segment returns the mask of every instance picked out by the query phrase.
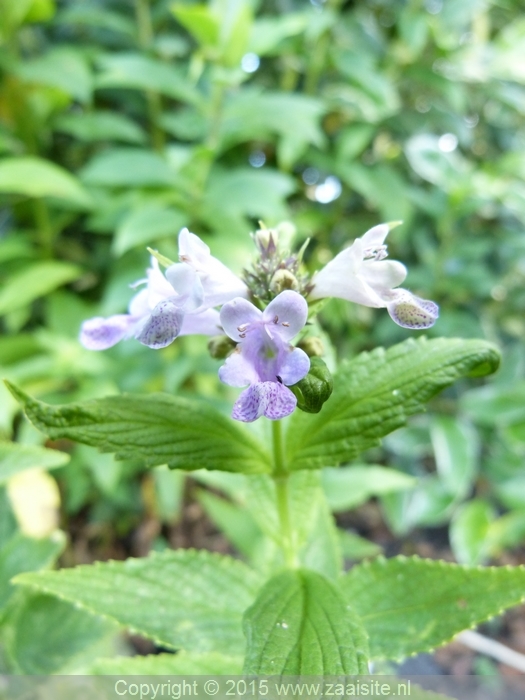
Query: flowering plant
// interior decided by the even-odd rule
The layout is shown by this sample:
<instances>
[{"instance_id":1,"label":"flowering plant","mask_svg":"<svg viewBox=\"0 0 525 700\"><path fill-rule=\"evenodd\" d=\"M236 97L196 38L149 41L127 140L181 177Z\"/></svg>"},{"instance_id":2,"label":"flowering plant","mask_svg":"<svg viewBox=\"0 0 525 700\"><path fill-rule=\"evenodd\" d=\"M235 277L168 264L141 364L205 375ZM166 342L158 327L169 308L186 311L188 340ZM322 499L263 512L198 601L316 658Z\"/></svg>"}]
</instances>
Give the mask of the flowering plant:
<instances>
[{"instance_id":1,"label":"flowering plant","mask_svg":"<svg viewBox=\"0 0 525 700\"><path fill-rule=\"evenodd\" d=\"M148 467L166 465L172 469L223 472L220 478L247 507L255 541L243 544L248 563L201 551L186 550L168 551L142 559L78 567L64 571L21 574L17 582L78 603L183 654L158 656L164 672L184 673L188 668L252 674L367 674L371 659L396 659L445 643L456 633L523 599L524 572L520 569L475 569L415 558L374 559L343 573L337 530L326 504L319 470L346 464L400 426L430 398L461 376L487 374L497 369L499 352L485 341L453 339L410 339L387 350L379 348L329 368L313 321L322 299L336 297L374 308L386 308L394 322L406 329L429 329L438 319L438 306L399 287L408 273L400 262L387 260L386 238L392 226L385 224L372 228L310 277L303 263L304 248L294 253L279 230L260 229L254 236L258 256L240 279L213 256L205 243L185 229L179 235L179 262L174 262L152 250L151 264L125 314L85 321L79 339L87 349L102 350L131 337L157 351L186 334L208 335L211 355L222 362L217 373L222 384L242 388L228 417L205 401L163 394L113 396L61 407L43 404L11 386L31 421L52 438L66 437L116 454L117 458L141 459ZM141 662L117 666L139 674ZM114 667L109 660L100 667L109 673Z\"/></svg>"}]
</instances>

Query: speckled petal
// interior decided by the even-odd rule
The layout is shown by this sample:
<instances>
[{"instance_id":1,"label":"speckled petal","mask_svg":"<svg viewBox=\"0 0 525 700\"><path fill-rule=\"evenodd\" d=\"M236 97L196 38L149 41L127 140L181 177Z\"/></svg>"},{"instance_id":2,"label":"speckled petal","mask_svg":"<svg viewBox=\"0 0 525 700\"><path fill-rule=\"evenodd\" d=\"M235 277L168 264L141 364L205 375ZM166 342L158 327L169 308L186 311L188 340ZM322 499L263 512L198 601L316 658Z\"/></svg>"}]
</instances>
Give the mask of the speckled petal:
<instances>
[{"instance_id":1,"label":"speckled petal","mask_svg":"<svg viewBox=\"0 0 525 700\"><path fill-rule=\"evenodd\" d=\"M223 305L220 314L221 324L225 332L229 337L238 342L242 341L249 326L253 325L260 325L262 321L262 312L247 300L242 298L236 298Z\"/></svg>"},{"instance_id":2,"label":"speckled petal","mask_svg":"<svg viewBox=\"0 0 525 700\"><path fill-rule=\"evenodd\" d=\"M82 325L80 333L80 341L83 346L90 350L103 350L111 347L127 336L130 331L137 322L137 319L130 315L115 315L108 318L96 317L85 321Z\"/></svg>"},{"instance_id":3,"label":"speckled petal","mask_svg":"<svg viewBox=\"0 0 525 700\"><path fill-rule=\"evenodd\" d=\"M294 394L285 386L281 384L273 382L265 382L263 385L263 391L266 395L266 406L264 410L264 415L268 418L274 420L281 419L291 414L297 406L297 400Z\"/></svg>"},{"instance_id":4,"label":"speckled petal","mask_svg":"<svg viewBox=\"0 0 525 700\"><path fill-rule=\"evenodd\" d=\"M431 301L422 299L405 290L401 289L396 291L392 299L387 305L388 312L393 320L401 327L411 329L424 329L429 328L434 325L439 315L439 309L438 305Z\"/></svg>"},{"instance_id":5,"label":"speckled petal","mask_svg":"<svg viewBox=\"0 0 525 700\"><path fill-rule=\"evenodd\" d=\"M184 313L175 300L171 299L167 299L158 303L153 310L150 316L135 336L138 341L147 346L154 349L158 349L168 346L179 335L184 317Z\"/></svg>"},{"instance_id":6,"label":"speckled petal","mask_svg":"<svg viewBox=\"0 0 525 700\"><path fill-rule=\"evenodd\" d=\"M265 323L268 333L272 338L276 333L282 340L289 341L304 327L308 314L308 306L306 300L301 295L294 291L290 290L285 290L272 300L263 313L263 319Z\"/></svg>"},{"instance_id":7,"label":"speckled petal","mask_svg":"<svg viewBox=\"0 0 525 700\"><path fill-rule=\"evenodd\" d=\"M242 392L235 403L231 414L234 419L244 422L252 422L263 415L266 408L266 392L261 390L265 383L254 383Z\"/></svg>"}]
</instances>

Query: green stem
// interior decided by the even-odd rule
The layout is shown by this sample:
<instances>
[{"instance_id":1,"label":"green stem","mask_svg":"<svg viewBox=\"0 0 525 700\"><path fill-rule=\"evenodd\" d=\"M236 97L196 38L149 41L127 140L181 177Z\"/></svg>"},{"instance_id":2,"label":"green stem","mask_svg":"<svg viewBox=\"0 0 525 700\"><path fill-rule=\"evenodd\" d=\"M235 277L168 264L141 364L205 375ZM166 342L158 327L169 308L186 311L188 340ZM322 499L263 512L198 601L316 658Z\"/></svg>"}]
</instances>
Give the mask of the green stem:
<instances>
[{"instance_id":1,"label":"green stem","mask_svg":"<svg viewBox=\"0 0 525 700\"><path fill-rule=\"evenodd\" d=\"M162 112L162 102L161 95L157 92L149 90L146 93L146 97L151 139L154 147L158 152L163 152L165 145L165 135L163 131L160 127L160 120ZM138 31L138 44L143 51L147 51L150 47L154 39L154 35L150 9L150 0L135 0L135 12Z\"/></svg>"},{"instance_id":2,"label":"green stem","mask_svg":"<svg viewBox=\"0 0 525 700\"><path fill-rule=\"evenodd\" d=\"M277 508L281 529L281 543L286 564L290 568L297 568L298 564L295 539L295 535L291 521L290 515L289 492L289 474L286 469L282 436L282 428L281 421L275 420L272 425L274 468L273 476L275 483Z\"/></svg>"}]
</instances>

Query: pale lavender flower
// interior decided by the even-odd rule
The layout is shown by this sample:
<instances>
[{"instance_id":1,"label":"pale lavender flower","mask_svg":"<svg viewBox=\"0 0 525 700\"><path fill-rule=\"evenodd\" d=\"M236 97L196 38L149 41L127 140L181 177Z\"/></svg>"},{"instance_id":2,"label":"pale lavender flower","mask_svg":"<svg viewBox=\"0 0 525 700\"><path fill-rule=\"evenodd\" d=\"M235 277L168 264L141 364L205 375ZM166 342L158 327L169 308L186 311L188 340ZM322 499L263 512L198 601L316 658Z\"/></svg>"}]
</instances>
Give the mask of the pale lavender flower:
<instances>
[{"instance_id":1,"label":"pale lavender flower","mask_svg":"<svg viewBox=\"0 0 525 700\"><path fill-rule=\"evenodd\" d=\"M123 339L133 337L149 347L159 349L169 345L177 336L192 334L214 335L220 332L219 313L213 307L237 297L247 296L247 287L228 268L210 254L208 246L186 229L179 233L179 256L182 262L172 264L163 275L156 259L151 257L151 266L147 271L147 278L131 286L147 285L130 301L128 314L115 315L108 318L96 317L83 323L79 339L86 348L93 350L105 350Z\"/></svg>"},{"instance_id":2,"label":"pale lavender flower","mask_svg":"<svg viewBox=\"0 0 525 700\"><path fill-rule=\"evenodd\" d=\"M422 299L405 289L397 288L406 278L407 271L404 265L397 261L384 260L388 254L384 242L391 227L387 223L372 228L341 252L322 269L314 275L312 282L313 287L308 298L314 300L329 297L337 297L370 307L387 308L392 319L399 325L405 328L428 328L434 325L439 313L439 308L434 302Z\"/></svg>"},{"instance_id":3,"label":"pale lavender flower","mask_svg":"<svg viewBox=\"0 0 525 700\"><path fill-rule=\"evenodd\" d=\"M288 386L297 383L308 373L310 365L309 357L301 349L293 347L289 342L305 325L308 314L308 307L304 297L293 291L287 290L280 293L262 312L245 299L237 298L222 307L220 315L221 324L226 334L239 344L219 370L219 377L224 383L237 387L249 386L243 391L233 407L232 417L243 422L251 422L263 415L270 419L277 420L292 413L298 401Z\"/></svg>"}]
</instances>

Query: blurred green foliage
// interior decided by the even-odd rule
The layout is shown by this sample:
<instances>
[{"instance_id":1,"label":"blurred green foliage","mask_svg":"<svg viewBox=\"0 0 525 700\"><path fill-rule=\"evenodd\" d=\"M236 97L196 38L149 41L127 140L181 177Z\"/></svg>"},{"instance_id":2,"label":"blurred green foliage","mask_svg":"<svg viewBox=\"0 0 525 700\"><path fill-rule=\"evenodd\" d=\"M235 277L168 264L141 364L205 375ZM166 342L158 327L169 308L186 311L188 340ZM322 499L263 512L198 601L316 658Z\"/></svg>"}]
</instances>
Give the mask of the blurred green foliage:
<instances>
[{"instance_id":1,"label":"blurred green foliage","mask_svg":"<svg viewBox=\"0 0 525 700\"><path fill-rule=\"evenodd\" d=\"M376 470L359 477L364 498L380 494L385 516L394 532L406 535L413 527L451 524L451 543L460 562L482 562L525 538L525 318L525 125L525 23L518 0L325 0L212 0L208 4L161 0L0 0L0 367L3 375L33 395L62 403L126 391L196 392L221 408L231 406L230 393L216 379L217 362L207 355L205 338L186 338L159 352L129 341L98 355L81 348L76 336L84 318L123 312L132 293L126 285L143 276L149 244L175 259L177 231L185 224L205 239L216 256L240 271L252 254L249 233L262 218L268 226L293 220L298 245L310 238L305 260L313 271L364 230L382 221L404 220L389 237L390 256L407 263L411 290L441 305L441 316L430 336L485 337L504 348L503 370L485 387L461 384L434 402L433 412L386 439L384 449L371 451L368 461L392 466L418 480L404 491L382 487ZM142 467L131 461L118 462L87 447L62 445L72 453L71 465L56 471L64 494L63 524L87 507L88 518L125 536L151 508L163 522L173 522L180 510L182 487L179 477L159 470L141 484ZM339 357L403 340L411 333L394 325L385 312L332 300L322 312L323 326ZM29 445L41 445L43 438L26 423L15 420L18 406L2 386L0 390L0 437ZM218 524L236 531L231 512L202 492L199 500ZM369 551L366 544L347 541L345 551Z\"/></svg>"}]
</instances>

